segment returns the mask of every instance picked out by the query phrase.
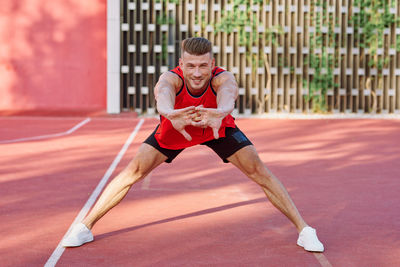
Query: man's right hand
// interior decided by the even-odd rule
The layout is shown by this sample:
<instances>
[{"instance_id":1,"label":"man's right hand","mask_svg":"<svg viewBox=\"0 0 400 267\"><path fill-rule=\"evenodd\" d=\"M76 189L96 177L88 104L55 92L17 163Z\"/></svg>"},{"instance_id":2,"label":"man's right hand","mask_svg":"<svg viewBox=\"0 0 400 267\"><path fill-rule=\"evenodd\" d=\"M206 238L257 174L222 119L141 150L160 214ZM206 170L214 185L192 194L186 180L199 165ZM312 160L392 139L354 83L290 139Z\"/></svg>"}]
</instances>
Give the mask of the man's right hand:
<instances>
[{"instance_id":1,"label":"man's right hand","mask_svg":"<svg viewBox=\"0 0 400 267\"><path fill-rule=\"evenodd\" d=\"M185 126L190 125L192 125L193 121L193 117L196 116L195 106L192 106L181 109L176 109L170 112L170 113L165 117L171 121L173 127L184 136L186 140L191 141L192 137L186 132L185 127Z\"/></svg>"}]
</instances>

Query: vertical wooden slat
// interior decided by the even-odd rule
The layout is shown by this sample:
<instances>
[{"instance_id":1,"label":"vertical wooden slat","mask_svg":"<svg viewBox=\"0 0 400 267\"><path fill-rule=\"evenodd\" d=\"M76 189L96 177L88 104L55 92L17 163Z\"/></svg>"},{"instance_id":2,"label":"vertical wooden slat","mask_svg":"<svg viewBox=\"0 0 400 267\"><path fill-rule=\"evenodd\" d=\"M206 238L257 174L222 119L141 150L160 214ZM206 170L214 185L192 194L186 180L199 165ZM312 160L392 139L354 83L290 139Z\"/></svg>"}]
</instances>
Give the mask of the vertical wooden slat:
<instances>
[{"instance_id":1,"label":"vertical wooden slat","mask_svg":"<svg viewBox=\"0 0 400 267\"><path fill-rule=\"evenodd\" d=\"M260 104L258 113L261 114L265 113L267 109L266 104L267 106L266 81L266 76L267 72L264 61L266 59L264 47L266 46L266 29L267 31L266 24L266 19L267 13L264 9L264 5L260 3L259 7L260 9L258 15L257 13L259 23L257 24L257 28L262 30L260 34L259 45L258 44L259 58L260 62L264 62L264 63L260 65L258 63L258 67L261 72L259 76L259 86L258 93L259 95L258 100Z\"/></svg>"},{"instance_id":2,"label":"vertical wooden slat","mask_svg":"<svg viewBox=\"0 0 400 267\"><path fill-rule=\"evenodd\" d=\"M123 40L121 41L126 43L121 45L125 55L121 58L121 62L122 68L125 68L125 70L121 69L122 75L121 85L124 87L121 94L123 105L123 110L129 110L131 107L131 101L133 97L129 94L128 89L134 87L134 55L129 52L129 45L133 44L134 38L133 39L134 34L134 30L131 26L131 23L134 17L133 10L130 10L128 3L124 3L123 8L123 18L121 27L122 33L121 35ZM123 72L128 71L128 74ZM129 26L129 29L126 28Z\"/></svg>"},{"instance_id":3,"label":"vertical wooden slat","mask_svg":"<svg viewBox=\"0 0 400 267\"><path fill-rule=\"evenodd\" d=\"M273 79L272 88L271 94L273 98L272 100L273 104L272 111L274 112L278 112L279 110L279 101L280 99L277 92L279 90L280 82L280 78L279 59L277 51L277 47L282 45L281 44L281 37L277 35L275 40L276 42L275 46L271 46L272 56L272 70L271 69ZM279 3L279 1L271 1L271 5L273 17L273 24L271 25L282 25L280 22L280 16L278 11L277 11ZM273 69L275 73L272 71Z\"/></svg>"},{"instance_id":4,"label":"vertical wooden slat","mask_svg":"<svg viewBox=\"0 0 400 267\"><path fill-rule=\"evenodd\" d=\"M226 69L228 69L228 64L227 60L228 56L226 49L227 43L227 34L226 32L222 32L221 34L220 32L220 52L221 66L225 68ZM221 23L222 10L224 10L225 3L223 2L226 2L222 0L218 0L218 3L220 7L220 12L218 12L217 20L216 18L217 23Z\"/></svg>"},{"instance_id":5,"label":"vertical wooden slat","mask_svg":"<svg viewBox=\"0 0 400 267\"><path fill-rule=\"evenodd\" d=\"M257 109L257 102L256 97L253 90L257 81L257 75L255 67L254 69L254 64L258 65L257 64L257 63L253 61L257 61L257 55L258 54L254 53L253 48L255 44L253 41L254 36L258 33L252 29L250 31L250 43L249 48L250 58L248 62L248 69L252 70L248 76L250 88L249 86L249 95L250 107L251 113L255 113ZM250 0L250 6L249 4L250 10L250 25L251 29L255 23L256 23L253 18L254 13L252 9L253 4L253 0Z\"/></svg>"},{"instance_id":6,"label":"vertical wooden slat","mask_svg":"<svg viewBox=\"0 0 400 267\"><path fill-rule=\"evenodd\" d=\"M236 40L234 41L239 45L235 47L238 49L237 50L237 54L239 61L238 63L237 61L236 67L238 67L239 71L239 92L240 108L240 112L242 113L246 113L247 108L246 93L246 83L247 81L245 72L246 66L246 59L245 52L246 54L245 48L243 44L239 44L239 31L236 36ZM234 1L232 1L233 5Z\"/></svg>"},{"instance_id":7,"label":"vertical wooden slat","mask_svg":"<svg viewBox=\"0 0 400 267\"><path fill-rule=\"evenodd\" d=\"M260 66L259 61L260 63L259 42L258 37L261 33L258 28L260 20L259 7L260 6L252 1L252 6L254 7L251 7L253 11L252 13L255 18L253 22L253 24L255 28L255 30L253 34L255 39L255 41L252 45L252 52L254 55L254 61L256 62L253 62L254 66L253 70L252 70L254 79L251 91L252 97L253 109L252 113L259 113L259 109L261 108L259 101L260 75L261 75L258 70L259 66Z\"/></svg>"},{"instance_id":8,"label":"vertical wooden slat","mask_svg":"<svg viewBox=\"0 0 400 267\"><path fill-rule=\"evenodd\" d=\"M342 29L343 21L343 17L341 11L342 1L340 0L336 0L336 12L335 14L337 18L339 31L336 38L337 42L336 55L338 59L337 64L337 68L339 69L339 73L337 75L337 80L336 80L339 85L337 90L337 94L335 99L336 103L335 104L335 108L336 112L343 112L342 97L341 93L343 89L343 84L342 86L343 78L343 57L341 53L341 50L343 46L343 33Z\"/></svg>"},{"instance_id":9,"label":"vertical wooden slat","mask_svg":"<svg viewBox=\"0 0 400 267\"><path fill-rule=\"evenodd\" d=\"M149 87L151 83L149 79L150 79L148 71L148 66L150 66L149 62L150 62L149 52L150 46L149 40L150 36L149 26L150 22L150 4L147 0L142 2L142 5L146 7L143 11L143 40L142 44L143 48L142 53L143 59L143 63L142 67L143 71L143 77L142 75L143 81L142 86L140 91L141 95L140 101L140 108L143 113L147 112L149 103L148 104L149 98Z\"/></svg>"},{"instance_id":10,"label":"vertical wooden slat","mask_svg":"<svg viewBox=\"0 0 400 267\"><path fill-rule=\"evenodd\" d=\"M384 90L383 95L384 95L383 106L383 113L389 113L389 111L391 107L391 99L392 99L390 95L390 75L389 77L390 69L390 64L384 64L383 71L384 86ZM384 41L384 48L383 46L384 52L384 58L386 58L390 59L391 57L389 51L390 53L390 28L385 28L384 31L384 37L383 35ZM386 0L384 5L384 9L389 8L389 6L390 0Z\"/></svg>"},{"instance_id":11,"label":"vertical wooden slat","mask_svg":"<svg viewBox=\"0 0 400 267\"><path fill-rule=\"evenodd\" d=\"M183 28L185 27L185 21L184 23L185 17L184 10L185 8L184 1L180 0L178 4L175 7L176 12L175 10L176 17L174 18L175 20L175 33L176 33L173 38L175 38L175 44L174 42L175 52L174 54L175 58L175 62L179 61L180 53L179 54L180 45L181 41L185 38L185 32Z\"/></svg>"},{"instance_id":12,"label":"vertical wooden slat","mask_svg":"<svg viewBox=\"0 0 400 267\"><path fill-rule=\"evenodd\" d=\"M291 62L289 66L289 72L290 78L289 83L290 101L290 105L289 112L296 112L297 106L296 107L297 97L297 81L296 69L298 65L297 55L298 55L297 49L297 45L298 35L296 31L297 21L297 13L298 7L296 1L289 0L289 8L290 22L288 26L291 38L290 41L289 54L290 52L290 60Z\"/></svg>"},{"instance_id":13,"label":"vertical wooden slat","mask_svg":"<svg viewBox=\"0 0 400 267\"><path fill-rule=\"evenodd\" d=\"M137 50L139 54L139 60L136 64L141 67L141 71L139 75L138 73L139 78L139 82L138 85L136 89L136 104L134 107L136 112L141 113L141 107L143 106L142 99L142 88L144 85L144 68L145 64L144 55L142 48L143 48L142 45L144 41L145 36L144 35L144 11L142 7L143 5L143 1L138 1L139 3L139 8L140 12L139 14L137 23L141 25L141 29L138 33L139 38L138 43Z\"/></svg>"},{"instance_id":14,"label":"vertical wooden slat","mask_svg":"<svg viewBox=\"0 0 400 267\"><path fill-rule=\"evenodd\" d=\"M382 88L380 88L379 81L379 71L376 66L374 66L375 74L372 74L372 69L370 69L371 73L371 76L373 80L372 86L375 96L375 97L374 101L376 106L376 110L373 111L379 113L381 110L381 102L382 98L381 93ZM379 61L380 57L381 56L376 56ZM370 53L371 59L372 57Z\"/></svg>"},{"instance_id":15,"label":"vertical wooden slat","mask_svg":"<svg viewBox=\"0 0 400 267\"><path fill-rule=\"evenodd\" d=\"M397 75L397 69L400 69L400 52L396 51L395 62L395 69L396 67L395 74L395 81L396 98L395 113L398 114L400 113L400 75ZM400 36L400 32L397 32L397 29L400 29L400 22L399 20L396 24L396 31L395 29L396 37L395 35L396 43L396 50L397 48L398 47L400 47L399 43L400 39L399 34ZM399 1L395 1L396 17L398 20L400 17L400 6Z\"/></svg>"},{"instance_id":16,"label":"vertical wooden slat","mask_svg":"<svg viewBox=\"0 0 400 267\"><path fill-rule=\"evenodd\" d=\"M347 51L345 56L346 68L345 73L346 71L346 84L345 82L346 88L346 100L347 104L345 112L350 113L352 112L353 106L352 87L353 89L352 80L353 60L352 51L353 43L353 39L352 34L348 34L348 30L351 26L350 17L349 19L349 14L351 6L351 0L347 0L345 4L344 10L346 11L345 16L345 38L346 42L345 43L347 47Z\"/></svg>"},{"instance_id":17,"label":"vertical wooden slat","mask_svg":"<svg viewBox=\"0 0 400 267\"><path fill-rule=\"evenodd\" d=\"M266 73L266 92L267 96L266 107L266 111L269 112L273 109L272 104L272 88L273 76L271 73L272 62L273 62L272 52L271 35L270 35L268 39L270 41L266 42L267 47L265 45L264 47L264 53L268 54L267 55L266 58L269 62L268 61L269 67L269 73ZM266 25L265 30L274 28L273 27L273 20L272 5L272 1L269 1L268 5L263 6L267 9L268 6L268 12L266 9L266 19L265 17ZM266 47L269 51L265 51ZM267 68L265 71L268 72ZM270 87L267 86L269 85Z\"/></svg>"},{"instance_id":18,"label":"vertical wooden slat","mask_svg":"<svg viewBox=\"0 0 400 267\"><path fill-rule=\"evenodd\" d=\"M358 71L359 67L359 53L357 53L358 49L358 37L357 39L358 33L354 32L359 26L356 21L352 21L350 25L352 29L352 45L351 49L352 53L352 75L350 76L352 80L351 83L351 87L352 103L353 107L352 108L352 112L358 112L359 108L359 94L360 96L359 88L360 90L359 83L359 78L358 80L359 75ZM350 10L349 14L353 15L356 13L357 7L352 2L350 5L349 10Z\"/></svg>"},{"instance_id":19,"label":"vertical wooden slat","mask_svg":"<svg viewBox=\"0 0 400 267\"><path fill-rule=\"evenodd\" d=\"M307 0L305 0L304 3L302 10L304 17L304 19L302 27L303 32L302 53L302 58L306 61L303 65L303 70L302 79L306 83L302 83L301 96L301 101L302 111L307 113L309 111L308 104L305 98L308 94L309 90L308 89L308 85L310 81L308 73L309 71L309 54L305 52L307 51L304 49L309 48L310 40L309 28L311 24L310 2ZM307 12L306 8L307 6L308 10Z\"/></svg>"},{"instance_id":20,"label":"vertical wooden slat","mask_svg":"<svg viewBox=\"0 0 400 267\"><path fill-rule=\"evenodd\" d=\"M365 75L365 55L364 50L360 45L363 39L363 34L359 31L355 34L357 34L359 51L359 61L357 71L357 77L358 85L357 87L359 91L359 101L358 112L361 113L365 113L366 111L366 103L365 98L366 100L365 91L365 80L366 82ZM361 15L358 20L359 29L363 29L363 25L361 23ZM361 13L363 7L359 4L357 7L358 7L360 11Z\"/></svg>"},{"instance_id":21,"label":"vertical wooden slat","mask_svg":"<svg viewBox=\"0 0 400 267\"><path fill-rule=\"evenodd\" d=\"M135 26L138 22L139 12L140 12L138 0L129 2L129 5L132 10L131 13L132 16L129 19L130 39L129 44L133 50L130 56L131 63L129 64L130 68L130 83L128 87L129 91L127 95L126 104L125 108L129 110L135 110L136 104L136 97L137 91L139 87L140 81L140 74L136 70L141 67L139 61L139 49L140 43L137 37L140 29Z\"/></svg>"},{"instance_id":22,"label":"vertical wooden slat","mask_svg":"<svg viewBox=\"0 0 400 267\"><path fill-rule=\"evenodd\" d=\"M276 49L278 60L278 85L277 89L278 101L278 111L280 111L281 112L284 108L284 82L283 67L285 59L284 56L284 51L285 35L287 34L283 34L278 37L279 40L278 43L277 51ZM284 18L284 12L280 10L283 5L284 7L284 0L278 0L276 8L277 8L278 21L279 25L283 26L285 25Z\"/></svg>"},{"instance_id":23,"label":"vertical wooden slat","mask_svg":"<svg viewBox=\"0 0 400 267\"><path fill-rule=\"evenodd\" d=\"M276 46L271 44L271 75L272 80L271 83L271 112L274 113L278 111L278 99L277 95L278 81L278 57L276 51ZM271 11L271 26L280 25L279 22L279 17L278 17L276 1L270 1ZM279 45L279 39L275 38L276 45Z\"/></svg>"},{"instance_id":24,"label":"vertical wooden slat","mask_svg":"<svg viewBox=\"0 0 400 267\"><path fill-rule=\"evenodd\" d=\"M242 75L243 72L241 66L243 66L241 57L239 51L239 40L238 31L234 30L232 37L232 44L236 44L231 46L233 46L233 56L234 54L233 68L232 70L235 74L236 79L238 83L239 89L239 94L236 102L237 112L238 113L243 113L245 108L243 102L242 88L244 87L243 84L244 83ZM230 0L229 3L232 11L233 13L234 5L234 0Z\"/></svg>"},{"instance_id":25,"label":"vertical wooden slat","mask_svg":"<svg viewBox=\"0 0 400 267\"><path fill-rule=\"evenodd\" d=\"M311 50L311 46L315 47L315 22L314 24L315 16L315 5L314 1L310 0L308 2L307 0L308 12L307 10L308 19L306 33L307 31L306 44L306 48L307 53L305 53L308 59L306 75L306 82L307 86L305 89L305 95L310 96L311 96L310 85L312 77L311 68L312 68L311 63L311 55L314 55L314 51ZM309 100L304 102L305 108L304 112L309 113L311 109L312 111L312 106ZM311 29L314 29L314 32L311 32ZM314 35L313 39L310 37Z\"/></svg>"},{"instance_id":26,"label":"vertical wooden slat","mask_svg":"<svg viewBox=\"0 0 400 267\"><path fill-rule=\"evenodd\" d=\"M154 4L155 16L154 20L155 22L155 37L153 51L154 51L155 63L155 74L154 76L155 82L161 74L162 59L163 55L162 50L162 38L161 25L157 22L162 15L162 7L161 3L156 3ZM156 107L155 102L153 102L154 104L154 108ZM155 90L151 87L151 91Z\"/></svg>"},{"instance_id":27,"label":"vertical wooden slat","mask_svg":"<svg viewBox=\"0 0 400 267\"><path fill-rule=\"evenodd\" d=\"M250 37L248 41L250 45L244 44L245 49L244 53L242 53L243 60L245 68L244 67L245 87L245 91L246 93L244 97L245 101L245 108L246 106L244 113L250 115L252 110L252 103L251 98L252 98L251 94L252 82L251 71L249 72L249 67L250 69L251 70L251 63L252 53L251 48L252 40L251 42L252 32L250 32ZM252 20L250 17L249 22L250 26L252 24ZM252 0L249 0L250 4L248 5L252 5ZM244 32L248 33L247 32L247 30L245 26ZM243 4L243 6L246 6L247 2L246 4ZM251 15L251 10L250 13Z\"/></svg>"},{"instance_id":28,"label":"vertical wooden slat","mask_svg":"<svg viewBox=\"0 0 400 267\"><path fill-rule=\"evenodd\" d=\"M304 45L304 41L305 37L304 32L304 23L305 19L303 7L304 5L304 1L294 1L297 2L297 10L296 15L297 13L296 32L296 36L297 40L296 42L297 60L296 71L295 69L296 77L296 108L295 112L300 114L303 110L303 94L302 96L303 85L301 81L303 77L304 69L304 58L302 50ZM297 32L297 29L302 30L299 32ZM300 70L300 73L297 71Z\"/></svg>"},{"instance_id":29,"label":"vertical wooden slat","mask_svg":"<svg viewBox=\"0 0 400 267\"><path fill-rule=\"evenodd\" d=\"M126 69L129 68L128 61L127 46L128 42L127 37L128 37L128 33L122 28L125 23L125 26L128 22L128 18L127 5L126 1L121 1L121 7L120 11L121 17L121 43L120 41L121 56L120 60L121 64L121 73L120 77L121 83L121 101L123 109L127 109L127 88L129 83L128 78L129 80L129 73L130 72L126 73Z\"/></svg>"},{"instance_id":30,"label":"vertical wooden slat","mask_svg":"<svg viewBox=\"0 0 400 267\"><path fill-rule=\"evenodd\" d=\"M341 84L340 88L341 88L340 92L341 98L341 112L345 112L348 110L347 103L348 103L347 98L347 91L348 93L347 84L348 84L346 70L348 66L347 61L348 48L347 29L347 16L345 12L347 12L348 8L347 7L347 0L342 0L341 3L340 9L341 17L341 34L342 34L340 50L342 64L341 65Z\"/></svg>"},{"instance_id":31,"label":"vertical wooden slat","mask_svg":"<svg viewBox=\"0 0 400 267\"><path fill-rule=\"evenodd\" d=\"M395 38L396 40L395 30L396 26L395 24L390 27L389 44L389 54L390 64L389 69L390 67L389 78L389 84L388 86L391 94L389 97L389 107L388 112L390 113L394 113L395 109L395 95L391 95L395 93L394 91L395 85L395 68L396 58L394 53L393 55L391 51L395 51L396 43ZM390 8L392 8L392 1L390 0L388 1L389 7ZM394 14L394 17L396 17L396 14Z\"/></svg>"},{"instance_id":32,"label":"vertical wooden slat","mask_svg":"<svg viewBox=\"0 0 400 267\"><path fill-rule=\"evenodd\" d=\"M335 46L336 48L335 41L335 35L334 31L335 27L334 15L335 9L335 2L334 0L330 0L328 3L328 9L327 20L326 25L328 29L327 37L328 49L329 47L328 59L332 59L333 60L329 63L329 67L333 72L333 83L335 83ZM327 96L328 100L327 101L327 106L328 112L333 112L334 108L335 90L335 86L333 85L332 87L328 89Z\"/></svg>"},{"instance_id":33,"label":"vertical wooden slat","mask_svg":"<svg viewBox=\"0 0 400 267\"><path fill-rule=\"evenodd\" d=\"M283 112L290 112L291 108L291 94L290 90L291 86L291 81L290 66L294 66L291 64L293 63L291 53L290 55L291 39L291 34L290 30L287 32L288 27L290 29L291 19L290 4L290 0L284 0L283 3L284 10L283 10L284 32L285 39L284 46L284 58L288 61L283 63L283 78L284 95Z\"/></svg>"},{"instance_id":34,"label":"vertical wooden slat","mask_svg":"<svg viewBox=\"0 0 400 267\"><path fill-rule=\"evenodd\" d=\"M335 8L335 10L333 14L334 20L334 26L335 36L334 40L336 45L335 46L335 52L334 56L335 56L334 64L336 69L340 70L340 66L341 58L339 51L341 46L340 32L340 30L338 34L336 31L336 27L338 27L339 29L341 16L340 15L340 1L336 0L335 0L333 5ZM336 113L340 112L340 82L341 75L339 70L339 72L334 74L334 82L339 85L335 88L334 93L334 97L333 112Z\"/></svg>"},{"instance_id":35,"label":"vertical wooden slat","mask_svg":"<svg viewBox=\"0 0 400 267\"><path fill-rule=\"evenodd\" d=\"M155 12L154 5L150 4L149 9L149 17L148 21L149 25L148 27L149 31L149 37L148 41L149 47L148 60L149 64L148 69L148 89L147 102L148 106L147 111L148 114L155 114L155 102L153 89L155 85L155 71L156 67L155 58L154 48L155 38L155 27L156 23L155 18Z\"/></svg>"}]
</instances>

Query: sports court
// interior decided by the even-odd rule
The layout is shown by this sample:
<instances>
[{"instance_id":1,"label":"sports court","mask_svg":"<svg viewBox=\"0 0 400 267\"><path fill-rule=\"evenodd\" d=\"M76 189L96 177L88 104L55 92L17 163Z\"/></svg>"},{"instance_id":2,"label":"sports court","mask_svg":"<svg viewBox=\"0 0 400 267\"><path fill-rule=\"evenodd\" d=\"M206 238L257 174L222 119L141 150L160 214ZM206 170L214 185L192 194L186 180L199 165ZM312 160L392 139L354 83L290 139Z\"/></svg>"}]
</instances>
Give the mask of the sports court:
<instances>
[{"instance_id":1,"label":"sports court","mask_svg":"<svg viewBox=\"0 0 400 267\"><path fill-rule=\"evenodd\" d=\"M273 173L283 182L306 221L315 228L326 249L323 254L307 252L296 245L297 232L288 220L271 205L260 188L229 164L224 164L208 147L198 146L187 149L171 164L163 164L141 182L135 185L122 202L96 224L93 230L95 241L78 248L63 249L58 245L74 220L83 217L103 186L128 163L143 140L151 133L159 121L155 118L138 118L131 116L56 117L44 116L0 117L0 236L0 266L121 266L400 266L400 208L399 190L400 120L350 119L237 119L236 123L253 142L263 160Z\"/></svg>"}]
</instances>

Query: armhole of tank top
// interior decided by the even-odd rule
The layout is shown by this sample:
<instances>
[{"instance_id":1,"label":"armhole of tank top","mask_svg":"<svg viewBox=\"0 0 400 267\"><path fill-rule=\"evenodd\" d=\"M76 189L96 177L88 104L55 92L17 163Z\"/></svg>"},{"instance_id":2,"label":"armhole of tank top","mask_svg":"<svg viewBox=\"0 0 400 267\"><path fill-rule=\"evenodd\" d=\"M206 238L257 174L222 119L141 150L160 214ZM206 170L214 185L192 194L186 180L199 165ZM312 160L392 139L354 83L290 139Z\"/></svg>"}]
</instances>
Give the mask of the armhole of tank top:
<instances>
[{"instance_id":1,"label":"armhole of tank top","mask_svg":"<svg viewBox=\"0 0 400 267\"><path fill-rule=\"evenodd\" d=\"M218 95L217 94L213 87L212 86L212 79L220 74L225 72L225 70L222 70L222 71L218 73L213 75L213 76L210 81L210 87L214 95ZM216 69L214 72L215 73Z\"/></svg>"},{"instance_id":2,"label":"armhole of tank top","mask_svg":"<svg viewBox=\"0 0 400 267\"><path fill-rule=\"evenodd\" d=\"M180 75L172 70L169 70L169 72L173 73L178 76L181 80L182 81L182 85L178 92L176 94L177 97L182 91L184 87L184 81Z\"/></svg>"}]
</instances>

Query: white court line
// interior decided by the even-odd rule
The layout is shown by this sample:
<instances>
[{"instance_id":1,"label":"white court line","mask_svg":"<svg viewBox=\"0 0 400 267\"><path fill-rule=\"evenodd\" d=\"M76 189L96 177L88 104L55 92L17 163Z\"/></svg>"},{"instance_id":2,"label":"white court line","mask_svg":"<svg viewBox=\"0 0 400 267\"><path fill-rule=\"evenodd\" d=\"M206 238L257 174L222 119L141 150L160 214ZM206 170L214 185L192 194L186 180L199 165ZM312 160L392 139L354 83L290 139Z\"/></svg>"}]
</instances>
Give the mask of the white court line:
<instances>
[{"instance_id":1,"label":"white court line","mask_svg":"<svg viewBox=\"0 0 400 267\"><path fill-rule=\"evenodd\" d=\"M55 266L65 250L65 249L61 244L62 239L71 231L72 226L78 222L82 221L92 206L104 187L128 148L134 139L138 132L144 122L144 119L141 119L133 131L130 135L122 148L108 169L95 189L71 225L66 233L63 237L54 251L44 266L47 267L51 267Z\"/></svg>"},{"instance_id":2,"label":"white court line","mask_svg":"<svg viewBox=\"0 0 400 267\"><path fill-rule=\"evenodd\" d=\"M313 253L313 254L317 260L318 260L322 267L333 267L331 263L328 260L322 253Z\"/></svg>"},{"instance_id":3,"label":"white court line","mask_svg":"<svg viewBox=\"0 0 400 267\"><path fill-rule=\"evenodd\" d=\"M87 123L91 121L90 117L85 119L76 125L72 128L64 132L52 134L36 136L23 138L7 140L0 141L0 144L4 144L20 142L28 141L45 139L63 136L68 135L72 133Z\"/></svg>"}]
</instances>

